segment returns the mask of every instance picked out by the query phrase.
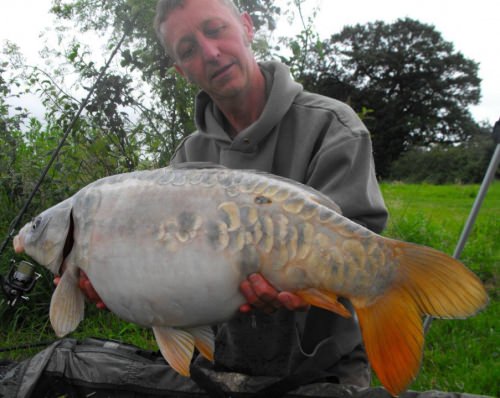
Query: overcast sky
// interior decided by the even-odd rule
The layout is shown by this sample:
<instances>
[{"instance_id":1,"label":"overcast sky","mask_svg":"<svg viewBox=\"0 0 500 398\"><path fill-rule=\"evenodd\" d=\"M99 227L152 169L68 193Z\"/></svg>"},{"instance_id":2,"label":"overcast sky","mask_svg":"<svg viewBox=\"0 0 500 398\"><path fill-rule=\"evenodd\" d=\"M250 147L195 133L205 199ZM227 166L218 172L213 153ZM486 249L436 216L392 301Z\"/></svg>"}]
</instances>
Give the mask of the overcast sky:
<instances>
[{"instance_id":1,"label":"overcast sky","mask_svg":"<svg viewBox=\"0 0 500 398\"><path fill-rule=\"evenodd\" d=\"M341 30L343 26L382 20L392 22L399 18L409 17L435 26L446 41L453 42L456 50L480 64L479 76L482 80L482 100L480 105L470 108L477 121L487 120L493 125L500 117L500 0L477 0L473 1L455 0L358 0L354 1L322 0L307 0L308 5L318 5L321 11L316 20L315 28L323 39ZM0 0L0 43L8 39L18 44L30 63L36 63L38 51L43 47L43 42L39 35L44 29L51 27L53 18L48 12L51 0ZM288 25L282 24L288 31L293 32Z\"/></svg>"}]
</instances>

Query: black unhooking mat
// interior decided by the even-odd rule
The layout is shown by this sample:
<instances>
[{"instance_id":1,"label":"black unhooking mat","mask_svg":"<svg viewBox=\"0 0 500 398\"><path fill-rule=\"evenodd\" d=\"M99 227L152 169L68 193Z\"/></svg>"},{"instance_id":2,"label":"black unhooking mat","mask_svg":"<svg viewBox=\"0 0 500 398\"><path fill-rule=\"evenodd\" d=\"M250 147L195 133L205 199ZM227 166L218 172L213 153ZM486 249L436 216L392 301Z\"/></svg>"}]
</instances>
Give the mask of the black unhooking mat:
<instances>
[{"instance_id":1,"label":"black unhooking mat","mask_svg":"<svg viewBox=\"0 0 500 398\"><path fill-rule=\"evenodd\" d=\"M237 373L215 372L201 362L191 366L191 379L180 376L169 367L159 353L141 350L137 347L109 340L89 339L79 341L69 338L57 341L31 358L18 363L0 362L0 398L78 398L82 397L103 398L121 397L126 398L156 398L160 397L173 398L238 398L242 397L273 398L283 397L290 398L391 398L383 388L364 389L357 387L317 382L299 387L297 386L315 380L314 375L306 373L283 380L266 377L251 377ZM476 395L448 393L431 391L423 393L408 392L399 396L403 398L474 398L481 397Z\"/></svg>"}]
</instances>

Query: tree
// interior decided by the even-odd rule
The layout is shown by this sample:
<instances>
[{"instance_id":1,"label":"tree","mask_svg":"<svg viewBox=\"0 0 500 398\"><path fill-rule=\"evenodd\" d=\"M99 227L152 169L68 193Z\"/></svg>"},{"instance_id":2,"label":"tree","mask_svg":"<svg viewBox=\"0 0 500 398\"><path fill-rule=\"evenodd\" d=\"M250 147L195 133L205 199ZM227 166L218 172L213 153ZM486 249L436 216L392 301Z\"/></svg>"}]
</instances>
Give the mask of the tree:
<instances>
[{"instance_id":1,"label":"tree","mask_svg":"<svg viewBox=\"0 0 500 398\"><path fill-rule=\"evenodd\" d=\"M444 143L451 144L465 140L478 129L467 107L478 103L480 96L480 80L478 76L478 64L455 51L452 43L445 41L433 26L407 18L388 24L380 21L364 25L348 26L322 43L313 42L302 67L304 71L298 78L303 82L306 88L350 103L356 111L368 114L364 120L372 135L377 172L383 177L388 175L391 163L412 146L427 146L434 143Z\"/></svg>"},{"instance_id":2,"label":"tree","mask_svg":"<svg viewBox=\"0 0 500 398\"><path fill-rule=\"evenodd\" d=\"M0 152L0 232L7 230L9 223L9 214L13 212L15 202L17 198L19 190L23 188L20 185L20 180L14 171L14 166L18 160L20 129L21 124L27 119L27 113L22 109L13 110L11 105L8 103L8 99L17 95L11 91L16 84L16 78L9 75L7 69L9 62L2 57L0 60L0 147L2 148ZM11 52L17 49L10 48L5 50Z\"/></svg>"}]
</instances>

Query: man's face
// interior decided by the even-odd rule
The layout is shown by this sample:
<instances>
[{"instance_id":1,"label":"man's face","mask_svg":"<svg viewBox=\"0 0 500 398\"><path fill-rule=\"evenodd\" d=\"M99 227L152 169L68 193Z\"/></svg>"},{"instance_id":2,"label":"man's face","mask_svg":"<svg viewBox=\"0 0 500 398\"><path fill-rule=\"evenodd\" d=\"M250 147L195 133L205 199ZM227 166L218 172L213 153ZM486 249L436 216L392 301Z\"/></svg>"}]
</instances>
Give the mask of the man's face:
<instances>
[{"instance_id":1,"label":"man's face","mask_svg":"<svg viewBox=\"0 0 500 398\"><path fill-rule=\"evenodd\" d=\"M169 16L166 21L164 33L166 41L175 60L175 65L178 71L193 83L197 85L215 99L229 99L243 92L243 90L250 87L252 67L255 63L250 47L250 43L253 38L253 25L247 13L237 17L232 11L217 0L186 0L185 5L174 10Z\"/></svg>"}]
</instances>

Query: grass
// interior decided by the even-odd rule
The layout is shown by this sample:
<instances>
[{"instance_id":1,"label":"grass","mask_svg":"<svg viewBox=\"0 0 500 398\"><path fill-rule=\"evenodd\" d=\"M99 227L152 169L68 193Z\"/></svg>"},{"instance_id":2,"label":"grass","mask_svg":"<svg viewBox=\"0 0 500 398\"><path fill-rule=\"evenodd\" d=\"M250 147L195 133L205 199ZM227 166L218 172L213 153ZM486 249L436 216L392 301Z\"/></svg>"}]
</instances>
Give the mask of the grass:
<instances>
[{"instance_id":1,"label":"grass","mask_svg":"<svg viewBox=\"0 0 500 398\"><path fill-rule=\"evenodd\" d=\"M420 391L435 390L472 393L500 397L500 339L498 334L500 323L500 306L498 284L500 261L500 183L495 183L490 188L469 238L460 258L470 268L484 280L490 295L490 304L484 312L466 320L434 320L427 335L422 369L410 389ZM447 185L443 186L385 183L381 186L391 217L384 235L431 246L447 253L452 254L480 186ZM46 297L52 286L50 275L44 274L43 279L31 295L31 301L10 312L0 305L0 348L54 340L55 336L48 322L48 304L41 297ZM87 308L85 320L71 336L80 339L93 336L114 339L137 345L144 349L157 350L151 331L124 322L107 312ZM0 353L0 360L7 358L19 360L39 352L40 347Z\"/></svg>"}]
</instances>

